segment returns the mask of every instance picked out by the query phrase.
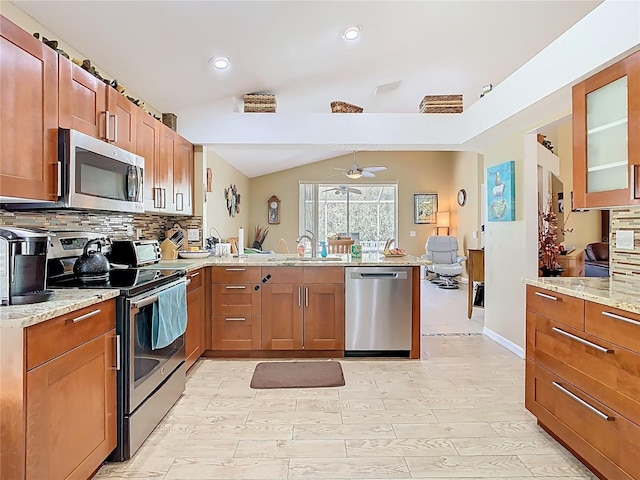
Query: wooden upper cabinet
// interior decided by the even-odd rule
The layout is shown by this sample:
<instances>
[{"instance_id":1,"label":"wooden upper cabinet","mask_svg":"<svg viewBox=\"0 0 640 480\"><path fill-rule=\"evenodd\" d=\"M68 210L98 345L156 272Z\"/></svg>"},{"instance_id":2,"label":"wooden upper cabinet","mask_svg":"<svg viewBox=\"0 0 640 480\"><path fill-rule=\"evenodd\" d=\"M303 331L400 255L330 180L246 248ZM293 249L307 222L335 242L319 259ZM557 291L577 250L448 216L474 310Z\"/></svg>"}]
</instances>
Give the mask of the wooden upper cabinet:
<instances>
[{"instance_id":1,"label":"wooden upper cabinet","mask_svg":"<svg viewBox=\"0 0 640 480\"><path fill-rule=\"evenodd\" d=\"M114 89L72 62L61 56L59 66L59 82L60 86L59 97L60 127L73 129L108 142L129 151L135 151L135 133L136 121L135 117L138 107Z\"/></svg>"},{"instance_id":2,"label":"wooden upper cabinet","mask_svg":"<svg viewBox=\"0 0 640 480\"><path fill-rule=\"evenodd\" d=\"M176 212L176 207L175 203L176 195L174 179L175 149L176 137L175 132L162 124L160 124L160 153L157 160L156 185L160 190L162 209L165 213L172 213Z\"/></svg>"},{"instance_id":3,"label":"wooden upper cabinet","mask_svg":"<svg viewBox=\"0 0 640 480\"><path fill-rule=\"evenodd\" d=\"M101 81L62 56L59 60L59 101L60 127L76 130L96 138L106 139L107 86Z\"/></svg>"},{"instance_id":4,"label":"wooden upper cabinet","mask_svg":"<svg viewBox=\"0 0 640 480\"><path fill-rule=\"evenodd\" d=\"M160 141L160 123L156 119L142 111L138 110L136 118L135 154L142 156L145 160L144 171L144 193L143 195L145 211L149 211L156 210L162 207L161 193L157 187L157 180L158 172L157 161L159 157Z\"/></svg>"},{"instance_id":5,"label":"wooden upper cabinet","mask_svg":"<svg viewBox=\"0 0 640 480\"><path fill-rule=\"evenodd\" d=\"M573 152L574 204L576 208L601 208L640 204L640 52L636 52L622 60L573 87Z\"/></svg>"},{"instance_id":6,"label":"wooden upper cabinet","mask_svg":"<svg viewBox=\"0 0 640 480\"><path fill-rule=\"evenodd\" d=\"M58 83L57 70L58 54L4 17L0 15L0 125L0 196L52 201L57 199L57 173Z\"/></svg>"},{"instance_id":7,"label":"wooden upper cabinet","mask_svg":"<svg viewBox=\"0 0 640 480\"><path fill-rule=\"evenodd\" d=\"M184 214L193 214L193 188L192 190L194 165L193 145L185 139L176 134L176 141L174 145L175 150L174 155L174 170L175 200L176 212Z\"/></svg>"}]
</instances>

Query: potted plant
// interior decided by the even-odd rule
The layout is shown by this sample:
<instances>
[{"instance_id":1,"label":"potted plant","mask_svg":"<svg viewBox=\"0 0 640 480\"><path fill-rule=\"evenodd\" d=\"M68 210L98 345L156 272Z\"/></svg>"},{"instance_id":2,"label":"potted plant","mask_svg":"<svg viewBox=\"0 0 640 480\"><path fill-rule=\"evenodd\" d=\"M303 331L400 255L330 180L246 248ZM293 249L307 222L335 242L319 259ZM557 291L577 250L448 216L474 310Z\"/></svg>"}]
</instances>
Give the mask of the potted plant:
<instances>
[{"instance_id":1,"label":"potted plant","mask_svg":"<svg viewBox=\"0 0 640 480\"><path fill-rule=\"evenodd\" d=\"M557 260L562 251L562 247L558 241L558 221L556 213L552 210L552 199L549 199L545 209L538 213L539 223L538 221L539 239L539 260L542 276L560 276L564 270Z\"/></svg>"}]
</instances>

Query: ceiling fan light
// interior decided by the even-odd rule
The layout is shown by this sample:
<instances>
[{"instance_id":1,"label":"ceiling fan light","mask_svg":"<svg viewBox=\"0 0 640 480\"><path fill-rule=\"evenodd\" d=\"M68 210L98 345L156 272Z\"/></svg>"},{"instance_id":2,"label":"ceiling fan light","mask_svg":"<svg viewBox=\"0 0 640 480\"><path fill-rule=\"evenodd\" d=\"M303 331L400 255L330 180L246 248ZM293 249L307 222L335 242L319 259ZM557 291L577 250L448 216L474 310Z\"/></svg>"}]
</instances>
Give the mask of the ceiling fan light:
<instances>
[{"instance_id":1,"label":"ceiling fan light","mask_svg":"<svg viewBox=\"0 0 640 480\"><path fill-rule=\"evenodd\" d=\"M210 63L217 69L225 69L229 67L230 62L228 58L226 57L217 57L213 58L213 57L210 59Z\"/></svg>"},{"instance_id":2,"label":"ceiling fan light","mask_svg":"<svg viewBox=\"0 0 640 480\"><path fill-rule=\"evenodd\" d=\"M353 179L358 179L362 177L362 172L357 170L353 171L349 171L345 174L348 178Z\"/></svg>"}]
</instances>

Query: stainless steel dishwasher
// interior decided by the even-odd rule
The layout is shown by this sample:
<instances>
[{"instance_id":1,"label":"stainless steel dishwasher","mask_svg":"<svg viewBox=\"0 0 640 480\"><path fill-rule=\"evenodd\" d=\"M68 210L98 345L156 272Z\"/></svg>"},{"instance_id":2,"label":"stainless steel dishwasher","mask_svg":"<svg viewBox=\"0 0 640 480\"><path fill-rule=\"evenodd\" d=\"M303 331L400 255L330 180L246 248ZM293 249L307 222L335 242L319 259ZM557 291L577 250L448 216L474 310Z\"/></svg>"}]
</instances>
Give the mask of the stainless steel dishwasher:
<instances>
[{"instance_id":1,"label":"stainless steel dishwasher","mask_svg":"<svg viewBox=\"0 0 640 480\"><path fill-rule=\"evenodd\" d=\"M411 267L390 267L345 267L345 295L346 301L345 356L408 356L411 349L412 299L412 282Z\"/></svg>"}]
</instances>

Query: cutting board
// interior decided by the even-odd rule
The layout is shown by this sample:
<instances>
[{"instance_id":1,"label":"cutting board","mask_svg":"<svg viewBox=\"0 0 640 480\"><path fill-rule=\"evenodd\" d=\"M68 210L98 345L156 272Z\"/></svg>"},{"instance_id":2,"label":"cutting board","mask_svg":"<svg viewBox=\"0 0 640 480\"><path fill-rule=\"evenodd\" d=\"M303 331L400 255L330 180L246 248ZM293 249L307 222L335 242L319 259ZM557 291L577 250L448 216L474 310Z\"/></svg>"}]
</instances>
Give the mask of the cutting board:
<instances>
[{"instance_id":1,"label":"cutting board","mask_svg":"<svg viewBox=\"0 0 640 480\"><path fill-rule=\"evenodd\" d=\"M165 238L170 240L176 246L178 250L184 250L186 245L187 245L186 240L186 233L181 227L179 223L174 223L173 227L168 230L165 235Z\"/></svg>"}]
</instances>

